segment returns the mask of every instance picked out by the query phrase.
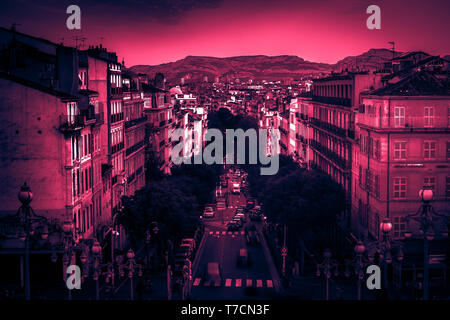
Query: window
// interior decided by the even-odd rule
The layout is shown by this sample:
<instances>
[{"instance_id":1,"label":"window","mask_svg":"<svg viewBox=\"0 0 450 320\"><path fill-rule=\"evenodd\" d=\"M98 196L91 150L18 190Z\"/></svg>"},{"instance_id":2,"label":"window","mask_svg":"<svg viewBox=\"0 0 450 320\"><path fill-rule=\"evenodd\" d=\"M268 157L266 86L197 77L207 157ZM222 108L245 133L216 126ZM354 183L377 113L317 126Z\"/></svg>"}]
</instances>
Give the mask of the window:
<instances>
[{"instance_id":1,"label":"window","mask_svg":"<svg viewBox=\"0 0 450 320\"><path fill-rule=\"evenodd\" d=\"M398 238L399 237L403 237L406 229L406 221L404 217L394 217L393 220L393 236Z\"/></svg>"},{"instance_id":2,"label":"window","mask_svg":"<svg viewBox=\"0 0 450 320\"><path fill-rule=\"evenodd\" d=\"M394 126L397 127L404 127L405 125L405 107L395 107L394 110Z\"/></svg>"},{"instance_id":3,"label":"window","mask_svg":"<svg viewBox=\"0 0 450 320\"><path fill-rule=\"evenodd\" d=\"M381 156L380 158L380 140L374 140L373 147L373 155L376 160L380 160Z\"/></svg>"},{"instance_id":4,"label":"window","mask_svg":"<svg viewBox=\"0 0 450 320\"><path fill-rule=\"evenodd\" d=\"M393 187L394 195L393 193L394 199L405 199L406 197L406 178L404 177L395 177L394 180L394 189Z\"/></svg>"},{"instance_id":5,"label":"window","mask_svg":"<svg viewBox=\"0 0 450 320\"><path fill-rule=\"evenodd\" d=\"M425 107L424 111L424 126L427 127L433 127L434 125L434 107Z\"/></svg>"},{"instance_id":6,"label":"window","mask_svg":"<svg viewBox=\"0 0 450 320\"><path fill-rule=\"evenodd\" d=\"M450 141L447 141L446 144L446 156L447 160L450 160Z\"/></svg>"},{"instance_id":7,"label":"window","mask_svg":"<svg viewBox=\"0 0 450 320\"><path fill-rule=\"evenodd\" d=\"M447 199L450 199L450 176L447 176L446 179L446 195Z\"/></svg>"},{"instance_id":8,"label":"window","mask_svg":"<svg viewBox=\"0 0 450 320\"><path fill-rule=\"evenodd\" d=\"M436 156L436 142L434 141L425 141L424 144L424 158L427 159L434 159Z\"/></svg>"},{"instance_id":9,"label":"window","mask_svg":"<svg viewBox=\"0 0 450 320\"><path fill-rule=\"evenodd\" d=\"M394 159L397 160L405 160L406 158L406 142L394 142Z\"/></svg>"},{"instance_id":10,"label":"window","mask_svg":"<svg viewBox=\"0 0 450 320\"><path fill-rule=\"evenodd\" d=\"M435 185L436 187L435 177L425 177L424 180L424 186L431 188L433 191L434 193L435 191Z\"/></svg>"}]
</instances>

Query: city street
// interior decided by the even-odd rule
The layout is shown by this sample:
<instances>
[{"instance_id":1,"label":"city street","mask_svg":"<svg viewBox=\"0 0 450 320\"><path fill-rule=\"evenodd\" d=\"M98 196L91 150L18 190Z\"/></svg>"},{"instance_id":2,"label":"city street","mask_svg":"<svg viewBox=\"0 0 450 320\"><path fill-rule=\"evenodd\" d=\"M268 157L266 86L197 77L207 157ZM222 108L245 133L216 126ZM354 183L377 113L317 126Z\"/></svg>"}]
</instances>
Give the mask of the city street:
<instances>
[{"instance_id":1,"label":"city street","mask_svg":"<svg viewBox=\"0 0 450 320\"><path fill-rule=\"evenodd\" d=\"M246 204L246 198L242 193L238 195L231 193L230 181L227 189L228 203L226 209L217 211L215 217L204 220L206 230L204 243L199 252L197 267L193 272L191 295L190 299L270 299L275 293L274 283L269 267L274 264L264 251L263 246L256 246L248 245L246 239L245 228L257 223L250 221L247 214L246 224L237 231L227 231L227 222L233 219L237 206ZM219 265L221 280L218 286L209 283L206 270L207 264L216 261ZM250 265L246 266L238 266L238 258L240 249L247 249Z\"/></svg>"}]
</instances>

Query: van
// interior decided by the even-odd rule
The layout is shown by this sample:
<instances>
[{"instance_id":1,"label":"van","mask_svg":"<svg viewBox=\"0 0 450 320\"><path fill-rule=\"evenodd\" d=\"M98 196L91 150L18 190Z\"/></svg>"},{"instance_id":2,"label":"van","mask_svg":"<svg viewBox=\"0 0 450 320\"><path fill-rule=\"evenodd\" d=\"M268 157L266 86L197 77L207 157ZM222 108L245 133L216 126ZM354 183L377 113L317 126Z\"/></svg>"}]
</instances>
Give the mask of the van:
<instances>
[{"instance_id":1,"label":"van","mask_svg":"<svg viewBox=\"0 0 450 320\"><path fill-rule=\"evenodd\" d=\"M219 263L217 262L211 262L207 264L206 274L207 273L206 277L206 281L208 282L210 286L220 286L221 284L221 276L220 272Z\"/></svg>"}]
</instances>

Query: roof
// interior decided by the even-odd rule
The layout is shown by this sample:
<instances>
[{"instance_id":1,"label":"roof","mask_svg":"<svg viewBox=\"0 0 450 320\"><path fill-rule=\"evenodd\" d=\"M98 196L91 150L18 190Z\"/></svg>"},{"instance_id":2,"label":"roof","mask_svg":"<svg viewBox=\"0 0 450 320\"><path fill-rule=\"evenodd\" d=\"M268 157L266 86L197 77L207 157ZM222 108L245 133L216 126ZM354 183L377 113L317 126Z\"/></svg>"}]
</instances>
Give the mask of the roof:
<instances>
[{"instance_id":1,"label":"roof","mask_svg":"<svg viewBox=\"0 0 450 320\"><path fill-rule=\"evenodd\" d=\"M96 91L91 90L87 89L81 89L83 90L79 90L79 94L90 96L91 95L98 95L98 92Z\"/></svg>"},{"instance_id":2,"label":"roof","mask_svg":"<svg viewBox=\"0 0 450 320\"><path fill-rule=\"evenodd\" d=\"M404 60L406 60L410 58L415 55L422 55L429 56L429 54L425 52L421 51L410 51L412 52L407 52L400 55L391 59L391 61Z\"/></svg>"},{"instance_id":3,"label":"roof","mask_svg":"<svg viewBox=\"0 0 450 320\"><path fill-rule=\"evenodd\" d=\"M387 80L392 79L398 76L399 77L404 77L416 71L414 70L429 63L435 61L450 63L450 61L447 60L438 56L430 56L428 57L423 59L419 61L415 64L401 70L397 72L389 74L383 77L383 80Z\"/></svg>"},{"instance_id":4,"label":"roof","mask_svg":"<svg viewBox=\"0 0 450 320\"><path fill-rule=\"evenodd\" d=\"M59 98L63 100L76 101L80 100L79 99L79 98L70 94L59 91L35 82L12 75L4 72L0 72L0 78L2 78L10 81L15 82L30 88L44 92Z\"/></svg>"},{"instance_id":5,"label":"roof","mask_svg":"<svg viewBox=\"0 0 450 320\"><path fill-rule=\"evenodd\" d=\"M150 84L143 83L142 86L144 92L168 92L167 90L161 89L154 86Z\"/></svg>"},{"instance_id":6,"label":"roof","mask_svg":"<svg viewBox=\"0 0 450 320\"><path fill-rule=\"evenodd\" d=\"M450 95L450 79L448 75L444 78L439 78L429 71L419 71L393 84L389 84L384 87L368 93L369 95L390 96L417 96L440 95Z\"/></svg>"}]
</instances>

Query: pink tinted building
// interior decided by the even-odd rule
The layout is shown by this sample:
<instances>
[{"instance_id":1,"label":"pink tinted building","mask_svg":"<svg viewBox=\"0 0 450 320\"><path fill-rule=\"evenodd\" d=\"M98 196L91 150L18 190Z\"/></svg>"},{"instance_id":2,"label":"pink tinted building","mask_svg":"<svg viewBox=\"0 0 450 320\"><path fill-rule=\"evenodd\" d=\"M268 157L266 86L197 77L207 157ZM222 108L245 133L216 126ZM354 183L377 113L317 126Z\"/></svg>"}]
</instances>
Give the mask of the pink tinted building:
<instances>
[{"instance_id":1,"label":"pink tinted building","mask_svg":"<svg viewBox=\"0 0 450 320\"><path fill-rule=\"evenodd\" d=\"M362 104L357 115L357 124L359 131L359 143L354 164L358 174L354 179L355 188L352 194L354 209L352 224L355 231L378 238L379 234L379 222L388 217L393 223L393 237L403 238L407 226L404 217L417 211L421 204L418 191L426 185L434 190L433 208L442 214L449 213L450 208L450 95L448 77L426 71L421 71L366 95L362 96Z\"/></svg>"}]
</instances>

